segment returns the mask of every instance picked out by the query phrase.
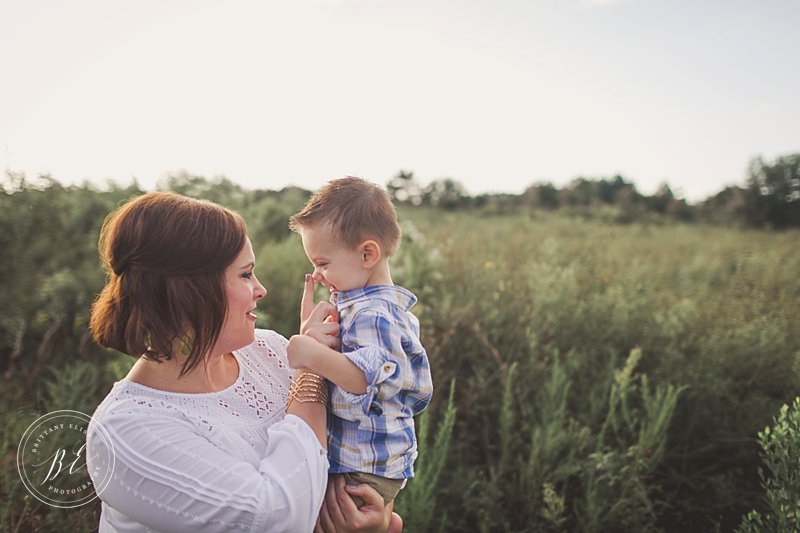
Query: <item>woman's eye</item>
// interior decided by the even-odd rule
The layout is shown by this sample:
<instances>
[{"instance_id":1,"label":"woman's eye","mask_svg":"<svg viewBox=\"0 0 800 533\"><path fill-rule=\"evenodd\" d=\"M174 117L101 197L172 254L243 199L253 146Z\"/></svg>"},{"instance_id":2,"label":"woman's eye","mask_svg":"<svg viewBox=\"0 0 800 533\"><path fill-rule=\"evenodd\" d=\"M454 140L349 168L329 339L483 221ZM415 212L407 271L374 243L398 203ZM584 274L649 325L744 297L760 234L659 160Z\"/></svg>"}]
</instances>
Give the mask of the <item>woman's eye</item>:
<instances>
[{"instance_id":1,"label":"woman's eye","mask_svg":"<svg viewBox=\"0 0 800 533\"><path fill-rule=\"evenodd\" d=\"M247 272L242 275L243 278L250 279L252 278L253 274L252 272Z\"/></svg>"}]
</instances>

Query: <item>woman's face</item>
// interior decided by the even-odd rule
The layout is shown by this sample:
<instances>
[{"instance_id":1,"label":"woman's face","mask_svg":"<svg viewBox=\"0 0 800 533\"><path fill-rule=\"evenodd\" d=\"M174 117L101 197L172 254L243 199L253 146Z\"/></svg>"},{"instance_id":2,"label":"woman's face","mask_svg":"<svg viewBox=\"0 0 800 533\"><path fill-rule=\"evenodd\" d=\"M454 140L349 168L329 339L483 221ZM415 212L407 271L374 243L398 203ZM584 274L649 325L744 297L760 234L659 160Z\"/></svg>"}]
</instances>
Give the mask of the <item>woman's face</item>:
<instances>
[{"instance_id":1,"label":"woman's face","mask_svg":"<svg viewBox=\"0 0 800 533\"><path fill-rule=\"evenodd\" d=\"M224 354L243 347L253 342L255 337L254 331L256 318L254 311L256 307L256 302L266 295L267 291L256 278L253 271L255 259L251 243L248 237L244 246L234 261L225 271L226 296L228 308L225 321L217 344L219 349L218 353Z\"/></svg>"}]
</instances>

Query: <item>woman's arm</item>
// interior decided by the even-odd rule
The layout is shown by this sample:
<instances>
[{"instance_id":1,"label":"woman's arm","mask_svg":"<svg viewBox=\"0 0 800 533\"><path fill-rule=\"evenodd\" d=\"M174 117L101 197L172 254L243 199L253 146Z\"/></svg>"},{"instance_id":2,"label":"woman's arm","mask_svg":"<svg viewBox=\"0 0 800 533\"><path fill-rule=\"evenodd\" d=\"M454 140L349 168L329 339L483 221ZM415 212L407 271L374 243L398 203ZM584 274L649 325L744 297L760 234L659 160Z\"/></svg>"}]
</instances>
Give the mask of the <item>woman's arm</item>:
<instances>
[{"instance_id":1,"label":"woman's arm","mask_svg":"<svg viewBox=\"0 0 800 533\"><path fill-rule=\"evenodd\" d=\"M89 472L99 477L113 467L113 476L109 484L99 492L99 497L110 509L109 518L125 523L134 522L159 531L184 531L198 529L205 531L308 531L313 528L324 494L328 464L326 453L309 426L294 415L270 427L267 447L259 463L255 465L243 459L235 446L217 446L189 422L172 414L152 414L134 410L101 416L100 420L113 445L113 450L107 449L107 442L90 429L87 439L87 460ZM96 457L114 457L113 465L101 464ZM233 435L230 442L235 443L237 436Z\"/></svg>"},{"instance_id":2,"label":"woman's arm","mask_svg":"<svg viewBox=\"0 0 800 533\"><path fill-rule=\"evenodd\" d=\"M326 426L327 414L326 409L328 397L327 384L323 378L301 370L295 374L290 390L288 403L286 411L287 415L295 415L305 421L313 431L322 447L327 449L327 437Z\"/></svg>"},{"instance_id":3,"label":"woman's arm","mask_svg":"<svg viewBox=\"0 0 800 533\"><path fill-rule=\"evenodd\" d=\"M315 305L313 300L314 282L309 275L306 275L301 302L300 318L301 322L301 334L314 338L313 345L323 344L330 349L338 348L339 344L337 316L334 307L326 301ZM286 412L297 416L304 420L313 430L322 446L327 448L326 420L326 402L321 401L322 391L320 391L320 401L289 401ZM296 346L294 352L299 352L303 355L312 348L304 347L297 351ZM303 371L298 371L294 378L295 383L301 379ZM325 398L327 401L327 390L325 390ZM311 394L306 396L315 396Z\"/></svg>"}]
</instances>

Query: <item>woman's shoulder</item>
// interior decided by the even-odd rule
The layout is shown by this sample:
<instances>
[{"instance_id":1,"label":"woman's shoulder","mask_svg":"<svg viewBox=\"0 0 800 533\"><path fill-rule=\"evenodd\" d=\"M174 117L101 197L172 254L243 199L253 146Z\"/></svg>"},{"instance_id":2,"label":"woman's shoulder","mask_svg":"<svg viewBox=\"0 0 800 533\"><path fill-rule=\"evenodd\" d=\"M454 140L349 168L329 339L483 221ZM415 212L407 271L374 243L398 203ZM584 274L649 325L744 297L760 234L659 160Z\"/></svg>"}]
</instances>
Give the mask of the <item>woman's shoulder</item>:
<instances>
[{"instance_id":1,"label":"woman's shoulder","mask_svg":"<svg viewBox=\"0 0 800 533\"><path fill-rule=\"evenodd\" d=\"M246 390L251 390L254 385L256 390L263 391L268 390L273 392L284 401L291 378L291 370L288 364L287 351L288 341L281 335L274 331L257 329L254 341L249 345L240 349L235 352L242 368L241 376Z\"/></svg>"},{"instance_id":2,"label":"woman's shoulder","mask_svg":"<svg viewBox=\"0 0 800 533\"><path fill-rule=\"evenodd\" d=\"M255 329L255 340L250 344L236 351L237 354L252 358L261 359L265 357L270 358L275 358L286 361L286 348L288 344L287 339L275 331L263 329Z\"/></svg>"},{"instance_id":3,"label":"woman's shoulder","mask_svg":"<svg viewBox=\"0 0 800 533\"><path fill-rule=\"evenodd\" d=\"M87 429L87 445L91 448L107 444L109 434L113 440L128 440L146 429L149 434L158 434L164 427L173 431L179 428L190 431L193 425L190 421L186 406L167 401L138 384L124 380L115 383L110 391L93 413ZM145 419L148 423L143 426Z\"/></svg>"},{"instance_id":4,"label":"woman's shoulder","mask_svg":"<svg viewBox=\"0 0 800 533\"><path fill-rule=\"evenodd\" d=\"M249 345L237 350L237 354L245 356L248 359L258 361L270 361L278 363L279 368L287 364L287 350L288 340L278 333L272 330L262 329L255 329L255 340Z\"/></svg>"},{"instance_id":5,"label":"woman's shoulder","mask_svg":"<svg viewBox=\"0 0 800 533\"><path fill-rule=\"evenodd\" d=\"M256 342L261 340L267 343L277 344L284 347L288 344L288 340L283 336L277 332L273 330L263 329L255 329Z\"/></svg>"},{"instance_id":6,"label":"woman's shoulder","mask_svg":"<svg viewBox=\"0 0 800 533\"><path fill-rule=\"evenodd\" d=\"M123 421L127 419L140 420L143 413L178 419L184 419L186 406L165 397L170 395L164 391L160 391L126 380L120 380L114 384L111 390L99 405L92 416L93 419L101 420L113 418L119 421Z\"/></svg>"}]
</instances>

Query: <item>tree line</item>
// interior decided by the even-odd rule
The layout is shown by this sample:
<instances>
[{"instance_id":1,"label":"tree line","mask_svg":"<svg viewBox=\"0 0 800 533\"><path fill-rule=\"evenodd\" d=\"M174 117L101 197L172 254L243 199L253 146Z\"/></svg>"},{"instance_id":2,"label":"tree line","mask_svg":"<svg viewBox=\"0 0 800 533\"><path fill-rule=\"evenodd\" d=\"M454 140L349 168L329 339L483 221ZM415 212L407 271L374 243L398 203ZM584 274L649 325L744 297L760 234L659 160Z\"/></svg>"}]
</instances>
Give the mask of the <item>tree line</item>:
<instances>
[{"instance_id":1,"label":"tree line","mask_svg":"<svg viewBox=\"0 0 800 533\"><path fill-rule=\"evenodd\" d=\"M438 521L455 531L603 530L604 523L626 531L654 530L732 530L745 512L759 506L758 450L754 438L780 404L796 396L800 339L794 311L798 297L796 236L791 232L736 232L723 227L660 223L640 232L639 225L583 225L568 216L539 215L557 210L621 221L706 220L776 228L797 225L799 154L772 161L754 160L744 187L730 187L699 205L688 205L667 190L647 197L621 176L598 180L580 178L563 188L538 183L520 195L501 194L470 197L455 180L439 180L422 187L409 171L392 178L387 186L409 223L396 264L397 281L414 288L424 306L423 330L442 393L433 407L427 460L447 448L448 468L431 485L436 501L420 488L405 495L410 527L424 516L418 502L428 501ZM29 497L20 484L14 458L21 434L39 414L65 408L91 413L113 383L127 372L132 359L94 344L87 326L92 301L104 283L96 245L103 218L128 199L145 192L139 185L63 185L46 175L31 179L9 172L0 182L0 296L0 400L7 408L0 416L0 456L10 458L0 472L0 530L90 530L97 525L97 505L70 511L54 510ZM260 325L290 335L297 327L297 280L308 264L298 240L287 228L288 217L302 207L311 192L294 186L277 191L246 189L224 178L209 179L184 173L166 178L157 188L225 204L243 215L256 248L259 277L269 282L270 296L260 313ZM450 381L457 383L453 406L459 408L450 448L434 445L443 430ZM670 386L683 388L676 404L668 393ZM473 214L499 213L473 225ZM702 209L716 199L715 220ZM674 406L673 423L658 406Z\"/></svg>"},{"instance_id":2,"label":"tree line","mask_svg":"<svg viewBox=\"0 0 800 533\"><path fill-rule=\"evenodd\" d=\"M425 186L421 185L411 171L402 170L387 183L387 188L394 201L401 205L430 206L451 209L477 208L492 211L504 211L520 208L550 210L565 209L585 213L604 207L613 208L612 217L616 222L632 222L656 216L664 216L679 220L741 225L751 227L767 227L777 229L800 226L800 153L778 156L770 162L759 156L751 161L744 186L730 186L697 204L688 204L685 199L677 197L666 182L652 195L641 194L632 182L619 175L608 178L594 179L578 177L561 189L549 182L536 183L526 188L522 194L482 194L471 197L460 182L451 178L438 179Z\"/></svg>"}]
</instances>

